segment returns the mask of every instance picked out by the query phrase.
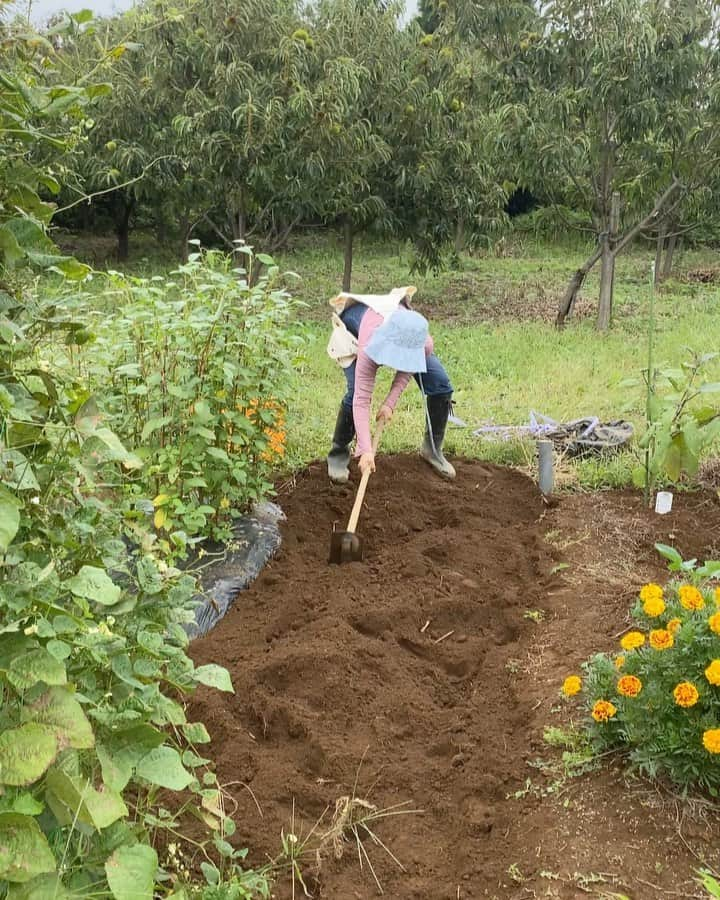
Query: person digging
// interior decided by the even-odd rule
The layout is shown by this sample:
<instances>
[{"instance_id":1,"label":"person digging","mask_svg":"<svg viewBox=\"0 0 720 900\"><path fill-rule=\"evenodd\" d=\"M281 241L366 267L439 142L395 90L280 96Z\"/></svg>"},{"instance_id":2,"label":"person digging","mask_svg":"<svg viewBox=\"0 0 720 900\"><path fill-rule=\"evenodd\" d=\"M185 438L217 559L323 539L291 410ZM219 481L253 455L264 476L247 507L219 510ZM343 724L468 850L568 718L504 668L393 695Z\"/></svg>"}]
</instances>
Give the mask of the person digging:
<instances>
[{"instance_id":1,"label":"person digging","mask_svg":"<svg viewBox=\"0 0 720 900\"><path fill-rule=\"evenodd\" d=\"M421 390L426 411L425 435L420 454L440 476L450 479L455 477L455 470L445 457L442 450L448 419L451 413L453 389L445 368L434 353L434 343L429 334L427 321L409 307L415 287L393 289L388 295L359 295L343 293L329 301L334 308L332 333L327 352L343 368L347 388L339 409L330 451L327 458L329 478L336 483L346 483L349 478L352 439L357 436L356 454L362 472L376 470L370 432L370 411L378 367L385 365L397 371L390 390L380 407L376 419L386 424L391 420L397 401L413 376Z\"/></svg>"}]
</instances>

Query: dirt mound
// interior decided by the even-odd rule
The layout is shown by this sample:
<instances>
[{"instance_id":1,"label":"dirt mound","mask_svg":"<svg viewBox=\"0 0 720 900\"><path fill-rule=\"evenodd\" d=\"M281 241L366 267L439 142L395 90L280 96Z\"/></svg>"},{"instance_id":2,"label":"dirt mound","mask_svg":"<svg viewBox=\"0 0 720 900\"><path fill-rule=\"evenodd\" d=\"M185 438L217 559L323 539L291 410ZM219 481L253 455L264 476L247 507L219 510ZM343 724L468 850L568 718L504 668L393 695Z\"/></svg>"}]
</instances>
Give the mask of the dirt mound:
<instances>
[{"instance_id":1,"label":"dirt mound","mask_svg":"<svg viewBox=\"0 0 720 900\"><path fill-rule=\"evenodd\" d=\"M236 695L204 691L193 699L189 715L208 724L219 777L237 801L237 846L249 846L256 865L279 855L281 830L308 839L302 865L311 895L326 900L367 900L379 894L367 857L387 897L397 900L552 897L568 900L613 887L639 900L657 899L658 867L672 847L673 867L663 870L662 891L691 898L699 855L709 860L717 816L678 837L675 806L665 807L655 788L633 788L617 768L568 780L558 750L550 750L541 737L546 724L567 725L569 710L558 703L558 684L589 654L615 645L640 579L663 573L652 543L658 539L703 557L720 525L720 508L714 495L677 495L671 516L659 517L643 509L635 494L570 495L546 511L532 482L515 471L459 460L457 481L441 483L415 457L382 457L360 523L367 561L333 568L326 563L332 523L345 527L354 487L331 487L320 463L309 468L280 500L287 516L281 553L209 636L192 645L197 663L219 662L231 669ZM362 847L349 840L339 860L328 836L318 872L314 850L330 830L338 799L350 796L386 809L419 811L368 822L370 829L397 859L396 863L365 831ZM303 894L288 876L277 883L274 896L282 900Z\"/></svg>"},{"instance_id":2,"label":"dirt mound","mask_svg":"<svg viewBox=\"0 0 720 900\"><path fill-rule=\"evenodd\" d=\"M261 819L249 795L238 790L243 837L259 853L277 854L281 829L290 830L293 800L304 834L338 797L352 792L382 808L407 801L425 812L377 823L377 832L412 875L404 875L378 846L369 852L380 881L390 897L456 897L456 878L488 876L495 863L485 854L492 845L494 857L510 825L501 803L520 783L511 766L526 754L527 701L517 694L514 677L505 665L518 639L525 609L537 607L547 586L548 557L537 526L542 504L533 483L515 472L475 463L459 463L457 481L447 484L433 477L423 462L405 457L383 457L371 485L360 527L366 546L366 563L330 568L327 558L332 522L342 523L351 507L353 489L330 487L320 466L310 468L283 504L288 519L281 554L210 636L193 646L197 662L220 660L231 667L236 695L205 694L196 711L210 727L221 780L249 783L264 813ZM354 897L366 879L354 862L336 868L328 859L320 873L321 897ZM330 828L329 815L316 831L316 836Z\"/></svg>"}]
</instances>

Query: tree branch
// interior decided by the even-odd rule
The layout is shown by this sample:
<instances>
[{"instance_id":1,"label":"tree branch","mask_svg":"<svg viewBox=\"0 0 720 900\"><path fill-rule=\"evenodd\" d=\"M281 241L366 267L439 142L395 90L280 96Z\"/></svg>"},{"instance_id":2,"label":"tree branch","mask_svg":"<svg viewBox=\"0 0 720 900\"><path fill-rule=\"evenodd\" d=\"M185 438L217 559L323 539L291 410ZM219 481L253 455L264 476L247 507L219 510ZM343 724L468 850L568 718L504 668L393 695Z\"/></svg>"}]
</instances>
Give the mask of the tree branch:
<instances>
[{"instance_id":1,"label":"tree branch","mask_svg":"<svg viewBox=\"0 0 720 900\"><path fill-rule=\"evenodd\" d=\"M682 186L680 180L675 176L672 182L661 196L656 202L650 213L637 223L618 241L613 249L614 254L619 254L639 233L658 220L660 216L664 217L670 213L674 207L665 209L667 203Z\"/></svg>"}]
</instances>

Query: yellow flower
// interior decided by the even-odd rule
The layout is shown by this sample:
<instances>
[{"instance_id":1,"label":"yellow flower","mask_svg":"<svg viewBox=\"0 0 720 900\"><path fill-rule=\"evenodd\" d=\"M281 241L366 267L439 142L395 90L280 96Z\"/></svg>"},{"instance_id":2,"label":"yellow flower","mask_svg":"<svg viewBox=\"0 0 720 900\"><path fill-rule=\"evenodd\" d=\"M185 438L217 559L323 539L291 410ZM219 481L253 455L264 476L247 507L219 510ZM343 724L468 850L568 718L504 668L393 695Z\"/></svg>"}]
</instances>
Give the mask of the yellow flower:
<instances>
[{"instance_id":1,"label":"yellow flower","mask_svg":"<svg viewBox=\"0 0 720 900\"><path fill-rule=\"evenodd\" d=\"M564 681L562 687L562 691L566 696L570 697L579 693L582 688L582 682L579 676L572 675L567 677Z\"/></svg>"},{"instance_id":2,"label":"yellow flower","mask_svg":"<svg viewBox=\"0 0 720 900\"><path fill-rule=\"evenodd\" d=\"M703 735L703 744L706 750L711 753L716 754L720 753L720 729L711 729L705 731Z\"/></svg>"},{"instance_id":3,"label":"yellow flower","mask_svg":"<svg viewBox=\"0 0 720 900\"><path fill-rule=\"evenodd\" d=\"M642 683L640 679L632 675L627 675L620 678L617 684L617 691L623 696L636 698L642 690Z\"/></svg>"},{"instance_id":4,"label":"yellow flower","mask_svg":"<svg viewBox=\"0 0 720 900\"><path fill-rule=\"evenodd\" d=\"M658 629L650 632L649 639L650 645L656 650L663 650L671 648L674 643L673 635L668 630L662 629Z\"/></svg>"},{"instance_id":5,"label":"yellow flower","mask_svg":"<svg viewBox=\"0 0 720 900\"><path fill-rule=\"evenodd\" d=\"M694 706L698 702L699 696L699 692L693 684L688 682L682 682L675 687L673 694L676 704L685 708Z\"/></svg>"},{"instance_id":6,"label":"yellow flower","mask_svg":"<svg viewBox=\"0 0 720 900\"><path fill-rule=\"evenodd\" d=\"M642 646L645 642L645 635L640 632L632 631L623 636L620 643L623 649L627 651L633 650Z\"/></svg>"},{"instance_id":7,"label":"yellow flower","mask_svg":"<svg viewBox=\"0 0 720 900\"><path fill-rule=\"evenodd\" d=\"M592 711L592 716L594 720L601 723L607 721L616 715L617 709L611 702L603 700L598 700L594 705Z\"/></svg>"},{"instance_id":8,"label":"yellow flower","mask_svg":"<svg viewBox=\"0 0 720 900\"><path fill-rule=\"evenodd\" d=\"M720 607L720 587L716 587L714 592L715 604Z\"/></svg>"},{"instance_id":9,"label":"yellow flower","mask_svg":"<svg viewBox=\"0 0 720 900\"><path fill-rule=\"evenodd\" d=\"M640 592L640 597L641 601L646 602L651 599L663 599L663 589L660 585L653 583L645 584Z\"/></svg>"},{"instance_id":10,"label":"yellow flower","mask_svg":"<svg viewBox=\"0 0 720 900\"><path fill-rule=\"evenodd\" d=\"M618 655L615 660L615 665L617 669L621 669L625 663L625 659L626 659L624 655Z\"/></svg>"},{"instance_id":11,"label":"yellow flower","mask_svg":"<svg viewBox=\"0 0 720 900\"><path fill-rule=\"evenodd\" d=\"M691 585L682 585L679 589L680 604L687 610L698 610L703 608L705 604L704 598L698 589Z\"/></svg>"},{"instance_id":12,"label":"yellow flower","mask_svg":"<svg viewBox=\"0 0 720 900\"><path fill-rule=\"evenodd\" d=\"M223 497L220 502L220 509L224 510L229 508L230 507L230 503L229 498L225 497Z\"/></svg>"},{"instance_id":13,"label":"yellow flower","mask_svg":"<svg viewBox=\"0 0 720 900\"><path fill-rule=\"evenodd\" d=\"M674 635L679 631L682 625L682 620L678 618L674 618L669 620L666 627L669 632Z\"/></svg>"},{"instance_id":14,"label":"yellow flower","mask_svg":"<svg viewBox=\"0 0 720 900\"><path fill-rule=\"evenodd\" d=\"M720 635L720 612L714 614L709 617L708 622L710 629L715 633Z\"/></svg>"},{"instance_id":15,"label":"yellow flower","mask_svg":"<svg viewBox=\"0 0 720 900\"><path fill-rule=\"evenodd\" d=\"M705 670L705 676L708 682L716 686L720 686L720 659L714 659Z\"/></svg>"},{"instance_id":16,"label":"yellow flower","mask_svg":"<svg viewBox=\"0 0 720 900\"><path fill-rule=\"evenodd\" d=\"M665 604L661 597L650 597L643 603L643 612L649 617L653 618L661 615L665 610Z\"/></svg>"}]
</instances>

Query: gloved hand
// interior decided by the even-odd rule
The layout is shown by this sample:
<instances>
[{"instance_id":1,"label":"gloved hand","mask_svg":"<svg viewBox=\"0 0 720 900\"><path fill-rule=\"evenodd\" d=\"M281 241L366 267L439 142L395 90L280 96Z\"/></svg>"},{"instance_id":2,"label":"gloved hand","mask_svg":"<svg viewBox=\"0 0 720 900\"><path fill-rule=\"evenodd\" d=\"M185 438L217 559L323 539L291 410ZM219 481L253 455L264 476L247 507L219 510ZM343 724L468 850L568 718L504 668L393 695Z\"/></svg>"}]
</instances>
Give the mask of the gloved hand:
<instances>
[{"instance_id":1,"label":"gloved hand","mask_svg":"<svg viewBox=\"0 0 720 900\"><path fill-rule=\"evenodd\" d=\"M361 455L359 461L359 467L362 474L365 474L367 470L371 473L375 472L375 454L372 452L368 452Z\"/></svg>"}]
</instances>

